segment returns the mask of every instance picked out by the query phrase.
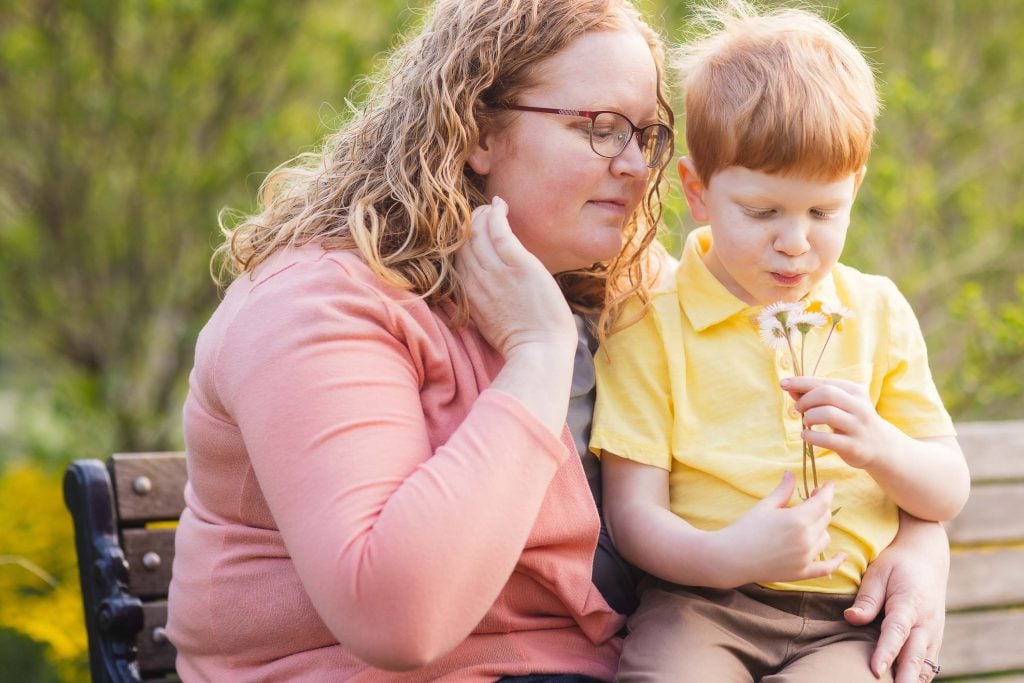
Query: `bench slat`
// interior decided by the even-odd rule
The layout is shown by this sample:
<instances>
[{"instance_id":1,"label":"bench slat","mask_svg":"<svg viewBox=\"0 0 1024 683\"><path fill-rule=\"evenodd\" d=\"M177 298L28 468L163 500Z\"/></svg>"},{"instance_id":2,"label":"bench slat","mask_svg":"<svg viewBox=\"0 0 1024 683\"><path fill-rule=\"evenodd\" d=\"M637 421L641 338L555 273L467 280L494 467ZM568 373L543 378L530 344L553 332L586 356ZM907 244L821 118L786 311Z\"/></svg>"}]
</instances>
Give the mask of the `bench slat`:
<instances>
[{"instance_id":1,"label":"bench slat","mask_svg":"<svg viewBox=\"0 0 1024 683\"><path fill-rule=\"evenodd\" d=\"M985 549L954 550L951 559L947 605L947 609L964 609L1005 605L1024 605L1024 548L993 548Z\"/></svg>"},{"instance_id":2,"label":"bench slat","mask_svg":"<svg viewBox=\"0 0 1024 683\"><path fill-rule=\"evenodd\" d=\"M130 454L116 454L112 456L112 466L119 518L123 525L136 525L151 521L166 520L178 520L185 506L183 492L187 477L184 453L134 453Z\"/></svg>"},{"instance_id":3,"label":"bench slat","mask_svg":"<svg viewBox=\"0 0 1024 683\"><path fill-rule=\"evenodd\" d=\"M167 596L171 576L171 569L174 557L174 545L175 529L140 529L125 529L122 534L122 543L125 555L129 565L129 591L143 599Z\"/></svg>"},{"instance_id":4,"label":"bench slat","mask_svg":"<svg viewBox=\"0 0 1024 683\"><path fill-rule=\"evenodd\" d=\"M990 672L1024 670L1024 650L1021 646L1021 635L1024 631L1024 610L1003 610L978 613L956 613L947 615L940 660L943 676L953 676L959 674L978 674Z\"/></svg>"},{"instance_id":5,"label":"bench slat","mask_svg":"<svg viewBox=\"0 0 1024 683\"><path fill-rule=\"evenodd\" d=\"M974 485L967 503L958 517L946 525L951 543L1011 542L1024 540L1024 517L1021 513L1024 508L1024 481L1020 482L997 483Z\"/></svg>"},{"instance_id":6,"label":"bench slat","mask_svg":"<svg viewBox=\"0 0 1024 683\"><path fill-rule=\"evenodd\" d=\"M956 424L958 440L966 456L971 470L972 482L977 485L981 482L1011 479L1024 479L1024 420L977 422L962 422Z\"/></svg>"},{"instance_id":7,"label":"bench slat","mask_svg":"<svg viewBox=\"0 0 1024 683\"><path fill-rule=\"evenodd\" d=\"M167 622L167 601L161 601L143 604L144 620L144 627L137 637L138 657L137 661L141 672L145 675L152 674L157 674L174 671L175 667L176 650L170 642L160 635Z\"/></svg>"}]
</instances>

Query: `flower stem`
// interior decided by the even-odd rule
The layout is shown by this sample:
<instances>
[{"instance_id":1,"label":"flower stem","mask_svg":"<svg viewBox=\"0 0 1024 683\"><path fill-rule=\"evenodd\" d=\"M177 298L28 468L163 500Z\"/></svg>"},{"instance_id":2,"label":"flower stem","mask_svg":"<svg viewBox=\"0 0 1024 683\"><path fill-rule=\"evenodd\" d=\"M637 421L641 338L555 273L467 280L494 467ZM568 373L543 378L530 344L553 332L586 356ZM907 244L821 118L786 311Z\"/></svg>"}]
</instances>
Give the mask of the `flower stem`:
<instances>
[{"instance_id":1,"label":"flower stem","mask_svg":"<svg viewBox=\"0 0 1024 683\"><path fill-rule=\"evenodd\" d=\"M811 464L813 484L815 491L819 486L819 484L816 467L816 457L814 451L814 446L805 441L805 449Z\"/></svg>"},{"instance_id":2,"label":"flower stem","mask_svg":"<svg viewBox=\"0 0 1024 683\"><path fill-rule=\"evenodd\" d=\"M803 450L802 467L803 489L803 499L807 500L810 494L807 475L807 469L808 462L806 445L805 441Z\"/></svg>"},{"instance_id":3,"label":"flower stem","mask_svg":"<svg viewBox=\"0 0 1024 683\"><path fill-rule=\"evenodd\" d=\"M798 372L800 375L804 375L804 354L806 343L806 333L801 333L800 350L800 362Z\"/></svg>"},{"instance_id":4,"label":"flower stem","mask_svg":"<svg viewBox=\"0 0 1024 683\"><path fill-rule=\"evenodd\" d=\"M819 355L816 361L813 369L811 374L815 375L822 359L826 348L836 327L836 323L833 323L830 328L829 332L820 350Z\"/></svg>"},{"instance_id":5,"label":"flower stem","mask_svg":"<svg viewBox=\"0 0 1024 683\"><path fill-rule=\"evenodd\" d=\"M794 365L794 374L798 376L802 375L802 371L798 364L797 356L793 347L790 332L787 327L786 334L786 340L789 350L791 359Z\"/></svg>"}]
</instances>

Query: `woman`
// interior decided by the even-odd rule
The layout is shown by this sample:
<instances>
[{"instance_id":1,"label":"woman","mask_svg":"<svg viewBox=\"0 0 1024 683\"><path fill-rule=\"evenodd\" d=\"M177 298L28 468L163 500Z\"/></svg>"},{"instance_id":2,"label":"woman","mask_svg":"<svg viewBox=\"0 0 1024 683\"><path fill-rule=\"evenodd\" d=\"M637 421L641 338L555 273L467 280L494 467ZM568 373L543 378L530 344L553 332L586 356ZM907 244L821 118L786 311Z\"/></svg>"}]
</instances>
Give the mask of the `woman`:
<instances>
[{"instance_id":1,"label":"woman","mask_svg":"<svg viewBox=\"0 0 1024 683\"><path fill-rule=\"evenodd\" d=\"M277 171L265 183L263 211L230 232L222 251L234 281L199 339L184 415L189 463L188 507L178 529L168 628L183 680L483 680L551 673L554 680L610 680L614 675L623 620L590 580L600 523L577 450L565 425L577 339L571 309L607 321L619 300L645 289L658 214L660 174L671 153L671 112L661 92L661 43L626 0L439 0L421 33L397 52L370 100L311 163ZM939 603L945 574L918 590L878 586L870 595L905 607L902 629L913 626L912 600ZM939 565L946 555L932 537L895 546ZM906 577L925 563L903 558L887 565ZM926 638L941 638L941 619Z\"/></svg>"}]
</instances>

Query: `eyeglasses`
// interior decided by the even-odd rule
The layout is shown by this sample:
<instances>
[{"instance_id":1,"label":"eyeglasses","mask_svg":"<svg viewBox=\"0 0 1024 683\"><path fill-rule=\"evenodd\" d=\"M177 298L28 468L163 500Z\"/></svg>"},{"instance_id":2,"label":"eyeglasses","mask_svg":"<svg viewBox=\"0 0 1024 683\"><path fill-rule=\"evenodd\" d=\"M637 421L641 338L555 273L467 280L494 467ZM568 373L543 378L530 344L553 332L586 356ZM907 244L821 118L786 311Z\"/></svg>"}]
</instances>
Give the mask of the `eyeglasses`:
<instances>
[{"instance_id":1,"label":"eyeglasses","mask_svg":"<svg viewBox=\"0 0 1024 683\"><path fill-rule=\"evenodd\" d=\"M587 111L538 107L519 105L505 105L504 109L520 111L546 113L566 116L583 117L590 119L589 129L590 145L594 152L603 157L613 158L621 154L636 133L645 162L649 168L656 168L667 162L674 146L674 134L670 126L660 123L639 127L622 114L610 111Z\"/></svg>"}]
</instances>

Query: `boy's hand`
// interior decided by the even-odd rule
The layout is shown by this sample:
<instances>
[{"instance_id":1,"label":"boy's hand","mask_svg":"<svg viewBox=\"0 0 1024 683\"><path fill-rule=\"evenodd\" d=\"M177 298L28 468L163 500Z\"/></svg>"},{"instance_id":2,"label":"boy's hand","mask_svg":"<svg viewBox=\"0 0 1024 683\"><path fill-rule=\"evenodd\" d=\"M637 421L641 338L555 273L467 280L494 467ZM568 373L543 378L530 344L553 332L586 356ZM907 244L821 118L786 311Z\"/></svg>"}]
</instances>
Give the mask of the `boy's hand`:
<instances>
[{"instance_id":1,"label":"boy's hand","mask_svg":"<svg viewBox=\"0 0 1024 683\"><path fill-rule=\"evenodd\" d=\"M836 570L846 558L845 553L840 553L826 560L818 560L830 542L827 530L831 517L830 513L834 490L830 482L815 491L809 499L791 507L788 506L795 488L795 477L787 471L779 485L738 520L717 534L723 544L723 557L730 558L726 570L737 578L728 582L737 586L746 583L802 580L827 575Z\"/></svg>"},{"instance_id":2,"label":"boy's hand","mask_svg":"<svg viewBox=\"0 0 1024 683\"><path fill-rule=\"evenodd\" d=\"M815 446L834 451L850 466L864 469L893 450L890 445L902 435L898 430L879 415L864 387L849 380L808 376L798 376L782 379L781 386L794 398L796 409L803 414L805 428L802 435L805 441ZM810 427L825 425L832 431L816 431Z\"/></svg>"}]
</instances>

